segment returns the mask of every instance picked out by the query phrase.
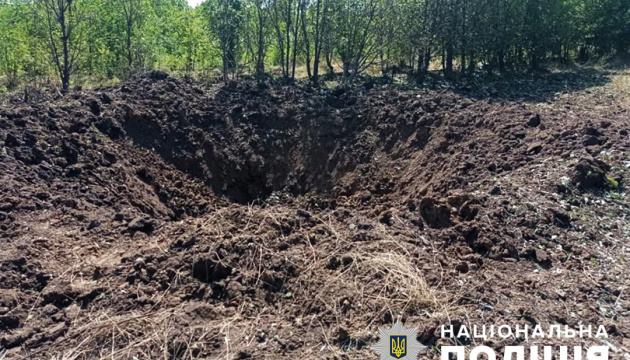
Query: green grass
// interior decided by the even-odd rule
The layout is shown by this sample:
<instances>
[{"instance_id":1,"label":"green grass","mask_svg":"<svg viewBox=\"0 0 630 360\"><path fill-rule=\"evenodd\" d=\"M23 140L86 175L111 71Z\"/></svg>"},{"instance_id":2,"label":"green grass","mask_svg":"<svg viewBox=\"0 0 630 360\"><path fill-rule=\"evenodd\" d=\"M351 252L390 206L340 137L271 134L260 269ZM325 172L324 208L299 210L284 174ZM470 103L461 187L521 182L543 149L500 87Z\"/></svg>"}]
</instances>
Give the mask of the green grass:
<instances>
[{"instance_id":1,"label":"green grass","mask_svg":"<svg viewBox=\"0 0 630 360\"><path fill-rule=\"evenodd\" d=\"M619 184L613 177L608 175L607 178L607 179L609 183L614 189L618 189L619 188Z\"/></svg>"}]
</instances>

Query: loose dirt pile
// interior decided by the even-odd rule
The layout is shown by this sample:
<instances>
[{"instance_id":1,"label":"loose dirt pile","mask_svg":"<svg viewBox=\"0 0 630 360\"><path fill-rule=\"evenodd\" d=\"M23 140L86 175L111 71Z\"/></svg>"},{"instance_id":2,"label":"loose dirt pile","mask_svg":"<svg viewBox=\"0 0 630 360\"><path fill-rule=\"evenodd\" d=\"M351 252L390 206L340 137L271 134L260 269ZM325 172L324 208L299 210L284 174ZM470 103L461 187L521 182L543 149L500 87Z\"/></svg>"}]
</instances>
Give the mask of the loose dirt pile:
<instances>
[{"instance_id":1,"label":"loose dirt pile","mask_svg":"<svg viewBox=\"0 0 630 360\"><path fill-rule=\"evenodd\" d=\"M33 105L16 105L0 110L0 351L8 358L139 358L297 358L336 359L375 356L368 347L377 341L377 328L401 317L408 325L419 326L420 341L431 348L424 356L439 358L438 348L450 340L439 338L442 324L522 324L605 325L619 357L630 348L628 249L630 207L625 184L630 166L629 109L608 87L584 90L539 102L519 102L466 95L465 91L407 90L392 86L369 86L351 91L274 84L262 88L244 81L211 91L157 72L119 86L72 94L63 100ZM493 340L487 344L498 350L519 340Z\"/></svg>"}]
</instances>

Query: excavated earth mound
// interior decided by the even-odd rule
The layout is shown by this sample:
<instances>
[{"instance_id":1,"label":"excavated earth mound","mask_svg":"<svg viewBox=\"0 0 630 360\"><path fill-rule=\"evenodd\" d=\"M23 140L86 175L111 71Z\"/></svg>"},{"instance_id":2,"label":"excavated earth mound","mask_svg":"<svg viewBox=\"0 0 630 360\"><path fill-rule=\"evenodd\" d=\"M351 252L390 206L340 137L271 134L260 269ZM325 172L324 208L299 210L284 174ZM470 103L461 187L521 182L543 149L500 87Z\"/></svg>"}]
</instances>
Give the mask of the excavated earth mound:
<instances>
[{"instance_id":1,"label":"excavated earth mound","mask_svg":"<svg viewBox=\"0 0 630 360\"><path fill-rule=\"evenodd\" d=\"M16 104L0 110L0 358L14 359L284 358L341 359L376 356L368 347L378 340L378 328L398 318L419 328L419 340L430 348L423 356L438 359L439 348L452 340L439 338L441 325L565 325L577 329L580 324L605 325L610 337L606 340L620 359L630 346L630 304L628 300L629 202L625 185L630 166L629 108L608 86L559 95L545 102L480 99L452 91L406 90L390 85L346 91L276 83L263 88L244 81L211 90L156 72L116 86L72 93L63 99L34 105ZM485 344L498 350L523 340L493 338ZM575 344L591 345L592 339L576 339Z\"/></svg>"}]
</instances>

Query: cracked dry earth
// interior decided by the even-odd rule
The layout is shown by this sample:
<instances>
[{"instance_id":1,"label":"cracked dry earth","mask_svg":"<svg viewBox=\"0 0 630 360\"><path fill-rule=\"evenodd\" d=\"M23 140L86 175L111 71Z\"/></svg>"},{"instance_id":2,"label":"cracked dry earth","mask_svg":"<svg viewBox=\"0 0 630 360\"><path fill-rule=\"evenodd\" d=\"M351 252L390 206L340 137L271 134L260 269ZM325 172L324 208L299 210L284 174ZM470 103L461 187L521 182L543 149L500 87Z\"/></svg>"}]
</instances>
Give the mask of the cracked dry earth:
<instances>
[{"instance_id":1,"label":"cracked dry earth","mask_svg":"<svg viewBox=\"0 0 630 360\"><path fill-rule=\"evenodd\" d=\"M37 104L14 103L0 108L0 358L9 359L336 359L377 358L369 347L378 340L378 328L401 318L406 325L419 327L418 340L429 347L420 357L438 359L440 347L455 342L440 337L441 325L566 325L576 330L581 325L606 326L612 358L627 358L630 347L629 259L630 255L630 204L626 184L630 170L629 98L608 80L616 76L627 82L627 75L603 75L596 82L570 91L556 91L544 77L529 85L542 96L520 100L499 94L483 96L471 89L416 90L392 85L364 86L351 91L276 84L260 87L245 81L209 90L156 71L116 86L78 92ZM555 340L492 339L458 339L500 351L507 345L549 344ZM583 346L601 345L602 339L572 339ZM566 87L583 79L568 79L561 84Z\"/></svg>"}]
</instances>

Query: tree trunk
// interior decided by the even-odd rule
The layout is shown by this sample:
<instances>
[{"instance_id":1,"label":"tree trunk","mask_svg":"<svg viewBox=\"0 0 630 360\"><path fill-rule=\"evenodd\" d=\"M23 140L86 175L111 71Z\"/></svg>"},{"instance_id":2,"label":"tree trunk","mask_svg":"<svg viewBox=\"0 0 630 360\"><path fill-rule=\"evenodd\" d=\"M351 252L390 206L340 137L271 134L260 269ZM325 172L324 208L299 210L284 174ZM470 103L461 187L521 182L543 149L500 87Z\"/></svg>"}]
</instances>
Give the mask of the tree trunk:
<instances>
[{"instance_id":1,"label":"tree trunk","mask_svg":"<svg viewBox=\"0 0 630 360\"><path fill-rule=\"evenodd\" d=\"M274 25L276 33L278 49L279 49L279 58L283 77L286 77L285 60L284 52L285 48L284 39L280 24L281 24L281 17L279 9L279 6L275 0L273 4L274 18Z\"/></svg>"},{"instance_id":2,"label":"tree trunk","mask_svg":"<svg viewBox=\"0 0 630 360\"><path fill-rule=\"evenodd\" d=\"M382 48L379 52L380 61L381 73L383 77L387 78L387 66L385 62L383 50L382 52Z\"/></svg>"},{"instance_id":3,"label":"tree trunk","mask_svg":"<svg viewBox=\"0 0 630 360\"><path fill-rule=\"evenodd\" d=\"M285 71L284 52L284 43L282 35L279 29L279 25L277 25L278 46L280 50L280 58L281 70L284 77L285 75Z\"/></svg>"},{"instance_id":4,"label":"tree trunk","mask_svg":"<svg viewBox=\"0 0 630 360\"><path fill-rule=\"evenodd\" d=\"M132 51L131 46L132 28L132 24L130 19L128 19L127 22L127 59L129 71L131 71L132 65Z\"/></svg>"},{"instance_id":5,"label":"tree trunk","mask_svg":"<svg viewBox=\"0 0 630 360\"><path fill-rule=\"evenodd\" d=\"M286 27L286 54L285 65L286 71L285 78L289 77L290 64L291 44L290 36L291 30L291 0L287 0L286 17L286 22L287 20Z\"/></svg>"},{"instance_id":6,"label":"tree trunk","mask_svg":"<svg viewBox=\"0 0 630 360\"><path fill-rule=\"evenodd\" d=\"M446 50L445 70L446 74L450 75L453 71L453 46L449 45Z\"/></svg>"},{"instance_id":7,"label":"tree trunk","mask_svg":"<svg viewBox=\"0 0 630 360\"><path fill-rule=\"evenodd\" d=\"M312 80L311 64L310 41L308 36L307 27L306 16L306 12L304 8L302 11L302 26L305 51L306 63L306 68L309 81ZM306 0L304 0L304 5L301 6L306 6Z\"/></svg>"},{"instance_id":8,"label":"tree trunk","mask_svg":"<svg viewBox=\"0 0 630 360\"><path fill-rule=\"evenodd\" d=\"M530 64L531 69L533 70L537 70L539 67L539 58L537 50L533 50L531 53Z\"/></svg>"},{"instance_id":9,"label":"tree trunk","mask_svg":"<svg viewBox=\"0 0 630 360\"><path fill-rule=\"evenodd\" d=\"M92 44L92 42L88 42L88 61L87 66L89 75L93 75L93 60L94 52Z\"/></svg>"},{"instance_id":10,"label":"tree trunk","mask_svg":"<svg viewBox=\"0 0 630 360\"><path fill-rule=\"evenodd\" d=\"M588 55L587 51L586 46L581 46L579 49L579 58L582 62L586 62L588 59Z\"/></svg>"},{"instance_id":11,"label":"tree trunk","mask_svg":"<svg viewBox=\"0 0 630 360\"><path fill-rule=\"evenodd\" d=\"M334 68L332 64L332 58L331 60L332 55L330 49L329 50L325 52L327 53L325 54L327 69L328 69L328 73L332 75L334 74Z\"/></svg>"},{"instance_id":12,"label":"tree trunk","mask_svg":"<svg viewBox=\"0 0 630 360\"><path fill-rule=\"evenodd\" d=\"M264 33L263 35L264 25L265 21L264 16L262 13L261 5L257 3L258 7L258 33L257 52L256 75L259 84L263 80L264 74Z\"/></svg>"},{"instance_id":13,"label":"tree trunk","mask_svg":"<svg viewBox=\"0 0 630 360\"><path fill-rule=\"evenodd\" d=\"M419 49L416 72L416 79L419 81L423 78L424 74L424 49Z\"/></svg>"},{"instance_id":14,"label":"tree trunk","mask_svg":"<svg viewBox=\"0 0 630 360\"><path fill-rule=\"evenodd\" d=\"M60 20L62 32L63 59L63 67L61 76L62 80L62 93L65 94L69 91L70 77L69 49L68 44L69 39L67 31L65 16L65 11L60 11Z\"/></svg>"},{"instance_id":15,"label":"tree trunk","mask_svg":"<svg viewBox=\"0 0 630 360\"><path fill-rule=\"evenodd\" d=\"M293 31L294 42L293 49L292 64L292 68L291 79L295 81L295 76L296 60L298 48L299 34L299 26L300 16L301 4L302 0L298 0L297 7L297 11Z\"/></svg>"},{"instance_id":16,"label":"tree trunk","mask_svg":"<svg viewBox=\"0 0 630 360\"><path fill-rule=\"evenodd\" d=\"M316 5L315 28L314 49L313 74L312 79L314 83L318 83L319 66L323 34L323 31L326 24L326 7L323 11L322 18L320 22L320 12L321 0L317 0Z\"/></svg>"},{"instance_id":17,"label":"tree trunk","mask_svg":"<svg viewBox=\"0 0 630 360\"><path fill-rule=\"evenodd\" d=\"M499 51L497 54L497 58L499 67L499 72L502 74L504 74L506 70L505 65L505 55L503 51Z\"/></svg>"},{"instance_id":18,"label":"tree trunk","mask_svg":"<svg viewBox=\"0 0 630 360\"><path fill-rule=\"evenodd\" d=\"M469 62L468 67L468 71L470 75L473 75L475 71L476 67L475 58L475 54L472 52L471 52L468 60Z\"/></svg>"},{"instance_id":19,"label":"tree trunk","mask_svg":"<svg viewBox=\"0 0 630 360\"><path fill-rule=\"evenodd\" d=\"M223 53L222 56L223 74L223 78L225 85L227 85L229 80L228 64L227 51L224 44L222 48Z\"/></svg>"}]
</instances>

